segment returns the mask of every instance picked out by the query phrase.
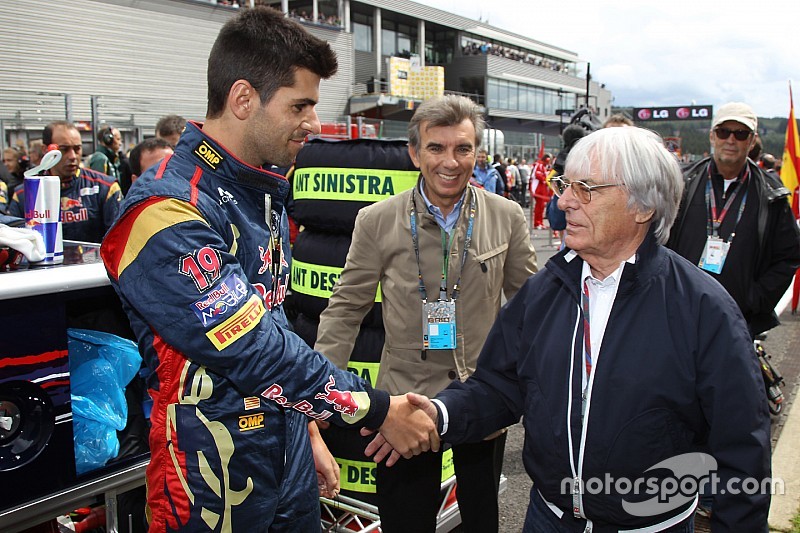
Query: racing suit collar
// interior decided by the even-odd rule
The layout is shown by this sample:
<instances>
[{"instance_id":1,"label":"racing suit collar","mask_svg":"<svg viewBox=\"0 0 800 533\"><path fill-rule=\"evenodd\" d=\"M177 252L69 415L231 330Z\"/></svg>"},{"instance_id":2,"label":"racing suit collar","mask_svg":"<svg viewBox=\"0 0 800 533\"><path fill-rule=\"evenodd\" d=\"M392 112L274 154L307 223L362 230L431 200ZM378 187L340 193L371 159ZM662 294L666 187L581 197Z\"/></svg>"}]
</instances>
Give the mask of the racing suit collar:
<instances>
[{"instance_id":1,"label":"racing suit collar","mask_svg":"<svg viewBox=\"0 0 800 533\"><path fill-rule=\"evenodd\" d=\"M284 176L276 172L254 167L242 161L229 151L219 142L202 131L202 123L189 120L177 146L184 148L183 152L189 155L198 168L224 179L234 178L239 184L272 194L288 194L289 184Z\"/></svg>"}]
</instances>

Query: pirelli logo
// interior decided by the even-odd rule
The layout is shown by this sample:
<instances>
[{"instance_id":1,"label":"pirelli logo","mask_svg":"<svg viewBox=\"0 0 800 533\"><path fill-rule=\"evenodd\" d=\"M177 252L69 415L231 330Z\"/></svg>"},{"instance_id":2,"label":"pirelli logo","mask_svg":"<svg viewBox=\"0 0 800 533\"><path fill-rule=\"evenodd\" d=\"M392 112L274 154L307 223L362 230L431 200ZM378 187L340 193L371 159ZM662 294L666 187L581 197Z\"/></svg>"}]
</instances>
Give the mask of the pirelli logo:
<instances>
[{"instance_id":1,"label":"pirelli logo","mask_svg":"<svg viewBox=\"0 0 800 533\"><path fill-rule=\"evenodd\" d=\"M263 413L257 413L259 414L245 415L239 416L238 425L240 432L250 431L257 429L261 429L265 427L265 417Z\"/></svg>"},{"instance_id":2,"label":"pirelli logo","mask_svg":"<svg viewBox=\"0 0 800 533\"><path fill-rule=\"evenodd\" d=\"M199 145L195 148L194 153L206 164L215 171L224 159L219 152L214 149L206 140L202 140Z\"/></svg>"},{"instance_id":3,"label":"pirelli logo","mask_svg":"<svg viewBox=\"0 0 800 533\"><path fill-rule=\"evenodd\" d=\"M213 329L206 333L207 338L211 341L214 346L220 351L227 347L250 331L255 328L265 313L265 309L262 301L255 293L236 313Z\"/></svg>"}]
</instances>

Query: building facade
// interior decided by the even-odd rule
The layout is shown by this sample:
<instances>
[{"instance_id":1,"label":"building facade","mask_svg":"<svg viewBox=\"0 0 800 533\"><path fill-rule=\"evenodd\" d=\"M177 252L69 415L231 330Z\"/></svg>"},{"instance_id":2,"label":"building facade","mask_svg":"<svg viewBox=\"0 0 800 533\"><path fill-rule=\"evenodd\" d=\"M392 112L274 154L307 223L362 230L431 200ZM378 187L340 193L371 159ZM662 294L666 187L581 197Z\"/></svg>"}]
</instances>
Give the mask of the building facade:
<instances>
[{"instance_id":1,"label":"building facade","mask_svg":"<svg viewBox=\"0 0 800 533\"><path fill-rule=\"evenodd\" d=\"M259 4L272 5L298 20L312 33L328 41L339 56L340 69L336 76L323 82L318 112L322 122L341 122L357 116L380 125L376 130L383 136L404 136L407 121L422 100L442 91L466 94L484 106L490 127L505 140L505 153L513 154L508 147L537 145L541 135L557 135L565 119L562 114L587 105L597 110L602 119L610 113L611 93L598 83L586 80L587 65L575 53L409 0L253 0L222 2L199 0L29 0L25 2L6 2L0 13L0 127L3 146L38 138L44 123L64 118L78 122L85 132L84 140L91 144L92 132L100 124L110 124L122 130L126 146L152 134L156 120L169 112L200 121L205 113L207 56L221 25L240 9Z\"/></svg>"}]
</instances>

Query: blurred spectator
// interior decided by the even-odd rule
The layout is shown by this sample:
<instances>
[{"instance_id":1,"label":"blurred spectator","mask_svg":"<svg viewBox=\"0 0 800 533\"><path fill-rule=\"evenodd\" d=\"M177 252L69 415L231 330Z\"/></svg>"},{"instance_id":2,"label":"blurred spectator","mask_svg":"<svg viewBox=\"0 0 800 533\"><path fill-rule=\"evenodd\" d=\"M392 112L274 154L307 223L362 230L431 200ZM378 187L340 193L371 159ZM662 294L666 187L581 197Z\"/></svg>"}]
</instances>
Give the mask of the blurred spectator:
<instances>
[{"instance_id":1,"label":"blurred spectator","mask_svg":"<svg viewBox=\"0 0 800 533\"><path fill-rule=\"evenodd\" d=\"M519 169L518 169L516 160L512 158L508 163L506 173L506 181L508 193L508 198L516 201L521 204L519 197L519 191L521 180Z\"/></svg>"},{"instance_id":2,"label":"blurred spectator","mask_svg":"<svg viewBox=\"0 0 800 533\"><path fill-rule=\"evenodd\" d=\"M121 195L119 184L108 175L80 166L82 149L81 135L72 122L57 121L49 124L44 128L42 141L46 145L55 144L62 153L62 159L48 172L52 175L59 176L61 183L61 210L63 226L63 239L99 243L107 230L117 217ZM9 206L9 215L24 218L24 184L15 191Z\"/></svg>"},{"instance_id":3,"label":"blurred spectator","mask_svg":"<svg viewBox=\"0 0 800 533\"><path fill-rule=\"evenodd\" d=\"M30 165L30 159L24 153L13 147L8 147L3 150L3 162L5 169L9 172L5 180L9 196L12 195L17 186L23 184L24 175L24 171L28 169Z\"/></svg>"},{"instance_id":4,"label":"blurred spectator","mask_svg":"<svg viewBox=\"0 0 800 533\"><path fill-rule=\"evenodd\" d=\"M521 200L522 206L527 208L529 205L529 201L528 190L530 178L531 170L532 170L531 166L527 164L527 160L522 158L520 165L518 165L518 169L520 174L521 186Z\"/></svg>"},{"instance_id":5,"label":"blurred spectator","mask_svg":"<svg viewBox=\"0 0 800 533\"><path fill-rule=\"evenodd\" d=\"M172 147L166 139L160 138L150 138L143 141L137 145L131 150L129 159L130 163L131 173L130 177L120 182L122 193L126 195L133 182L149 168L153 166L169 155L173 153Z\"/></svg>"},{"instance_id":6,"label":"blurred spectator","mask_svg":"<svg viewBox=\"0 0 800 533\"><path fill-rule=\"evenodd\" d=\"M43 154L43 144L41 139L36 139L31 141L30 140L29 148L30 168L38 166L41 161Z\"/></svg>"},{"instance_id":7,"label":"blurred spectator","mask_svg":"<svg viewBox=\"0 0 800 533\"><path fill-rule=\"evenodd\" d=\"M768 153L763 153L759 159L758 165L767 173L775 177L779 177L779 173L775 171L776 159L773 155Z\"/></svg>"},{"instance_id":8,"label":"blurred spectator","mask_svg":"<svg viewBox=\"0 0 800 533\"><path fill-rule=\"evenodd\" d=\"M497 171L498 175L498 179L496 184L495 193L503 196L507 196L506 189L506 173L507 167L503 161L503 157L499 154L495 154L493 158L492 167Z\"/></svg>"},{"instance_id":9,"label":"blurred spectator","mask_svg":"<svg viewBox=\"0 0 800 533\"><path fill-rule=\"evenodd\" d=\"M603 128L612 127L632 126L634 125L633 121L621 113L613 114L603 123Z\"/></svg>"},{"instance_id":10,"label":"blurred spectator","mask_svg":"<svg viewBox=\"0 0 800 533\"><path fill-rule=\"evenodd\" d=\"M155 128L156 137L164 139L174 148L177 144L186 124L186 119L181 116L173 114L169 114L159 119Z\"/></svg>"},{"instance_id":11,"label":"blurred spectator","mask_svg":"<svg viewBox=\"0 0 800 533\"><path fill-rule=\"evenodd\" d=\"M758 132L754 132L754 141L752 147L748 153L748 158L754 162L758 161L762 152L763 147L761 138L758 134Z\"/></svg>"},{"instance_id":12,"label":"blurred spectator","mask_svg":"<svg viewBox=\"0 0 800 533\"><path fill-rule=\"evenodd\" d=\"M98 148L86 161L85 165L89 168L107 175L118 181L120 176L119 165L119 153L121 146L121 135L118 129L107 125L98 130L97 134Z\"/></svg>"},{"instance_id":13,"label":"blurred spectator","mask_svg":"<svg viewBox=\"0 0 800 533\"><path fill-rule=\"evenodd\" d=\"M476 157L476 164L473 170L473 184L482 188L490 192L496 192L497 182L501 179L496 169L488 164L488 154L486 150L482 148L478 150Z\"/></svg>"},{"instance_id":14,"label":"blurred spectator","mask_svg":"<svg viewBox=\"0 0 800 533\"><path fill-rule=\"evenodd\" d=\"M535 163L533 170L533 175L531 181L531 195L534 201L533 223L534 229L545 229L543 221L544 219L545 206L550 199L550 192L547 183L547 175L550 171L551 157L550 153L544 153L541 159Z\"/></svg>"}]
</instances>

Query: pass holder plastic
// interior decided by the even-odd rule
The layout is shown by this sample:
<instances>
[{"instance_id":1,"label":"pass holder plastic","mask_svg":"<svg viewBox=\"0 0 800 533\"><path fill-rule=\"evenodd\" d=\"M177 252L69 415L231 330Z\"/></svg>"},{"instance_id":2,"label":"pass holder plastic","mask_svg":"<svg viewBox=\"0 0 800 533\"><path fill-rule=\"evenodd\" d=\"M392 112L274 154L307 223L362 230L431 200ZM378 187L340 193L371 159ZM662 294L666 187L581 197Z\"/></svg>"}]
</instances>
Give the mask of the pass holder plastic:
<instances>
[{"instance_id":1,"label":"pass holder plastic","mask_svg":"<svg viewBox=\"0 0 800 533\"><path fill-rule=\"evenodd\" d=\"M708 236L703 252L698 265L703 270L716 274L720 274L724 266L727 255L730 247L730 243L723 241L720 237Z\"/></svg>"},{"instance_id":2,"label":"pass holder plastic","mask_svg":"<svg viewBox=\"0 0 800 533\"><path fill-rule=\"evenodd\" d=\"M423 350L456 349L456 324L455 301L451 299L447 300L439 300L432 302L423 301Z\"/></svg>"}]
</instances>

